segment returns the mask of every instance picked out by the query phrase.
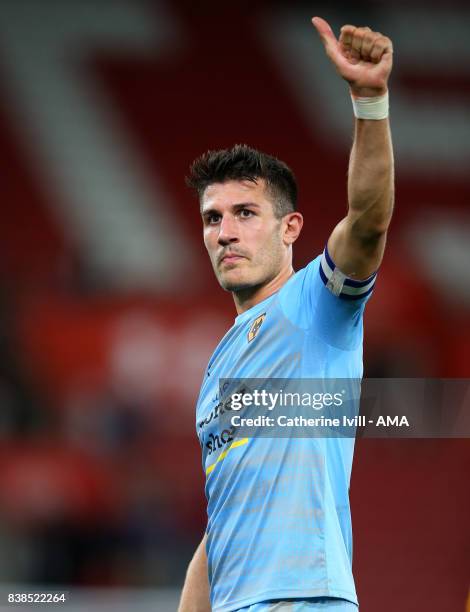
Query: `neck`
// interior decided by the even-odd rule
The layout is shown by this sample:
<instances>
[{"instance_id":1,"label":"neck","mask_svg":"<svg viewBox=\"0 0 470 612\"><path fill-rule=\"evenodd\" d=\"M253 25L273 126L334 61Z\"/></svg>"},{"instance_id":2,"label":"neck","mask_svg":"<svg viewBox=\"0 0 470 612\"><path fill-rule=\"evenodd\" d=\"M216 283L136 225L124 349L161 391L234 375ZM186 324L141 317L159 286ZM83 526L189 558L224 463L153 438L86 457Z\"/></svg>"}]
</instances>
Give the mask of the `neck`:
<instances>
[{"instance_id":1,"label":"neck","mask_svg":"<svg viewBox=\"0 0 470 612\"><path fill-rule=\"evenodd\" d=\"M264 284L249 288L236 292L232 292L237 312L238 315L248 310L277 292L289 279L294 273L291 263L289 262L274 278Z\"/></svg>"}]
</instances>

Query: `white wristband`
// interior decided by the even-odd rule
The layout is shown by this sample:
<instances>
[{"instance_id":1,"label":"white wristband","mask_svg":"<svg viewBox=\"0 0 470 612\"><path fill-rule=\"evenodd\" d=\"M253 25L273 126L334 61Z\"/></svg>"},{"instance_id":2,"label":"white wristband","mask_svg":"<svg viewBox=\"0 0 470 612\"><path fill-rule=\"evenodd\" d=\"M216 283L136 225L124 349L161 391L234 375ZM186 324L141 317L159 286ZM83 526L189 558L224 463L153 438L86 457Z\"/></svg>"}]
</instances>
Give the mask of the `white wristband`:
<instances>
[{"instance_id":1,"label":"white wristband","mask_svg":"<svg viewBox=\"0 0 470 612\"><path fill-rule=\"evenodd\" d=\"M387 118L389 114L389 96L387 91L384 95L376 97L357 97L351 96L355 118L370 120L379 120Z\"/></svg>"}]
</instances>

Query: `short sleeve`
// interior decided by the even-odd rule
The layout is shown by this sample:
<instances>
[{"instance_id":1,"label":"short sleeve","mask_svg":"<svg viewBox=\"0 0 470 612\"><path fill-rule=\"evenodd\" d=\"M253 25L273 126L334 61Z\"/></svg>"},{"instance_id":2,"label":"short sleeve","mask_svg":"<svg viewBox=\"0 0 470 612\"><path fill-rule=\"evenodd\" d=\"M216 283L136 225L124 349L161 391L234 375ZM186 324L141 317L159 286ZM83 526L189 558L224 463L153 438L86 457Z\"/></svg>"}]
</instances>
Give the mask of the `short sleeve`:
<instances>
[{"instance_id":1,"label":"short sleeve","mask_svg":"<svg viewBox=\"0 0 470 612\"><path fill-rule=\"evenodd\" d=\"M288 283L281 289L280 296L281 307L292 323L302 328L311 330L314 335L332 346L345 350L354 350L362 341L362 318L365 306L372 293L376 278L376 272L365 280L359 281L349 278L337 268L325 247L324 252L293 277L292 282Z\"/></svg>"}]
</instances>

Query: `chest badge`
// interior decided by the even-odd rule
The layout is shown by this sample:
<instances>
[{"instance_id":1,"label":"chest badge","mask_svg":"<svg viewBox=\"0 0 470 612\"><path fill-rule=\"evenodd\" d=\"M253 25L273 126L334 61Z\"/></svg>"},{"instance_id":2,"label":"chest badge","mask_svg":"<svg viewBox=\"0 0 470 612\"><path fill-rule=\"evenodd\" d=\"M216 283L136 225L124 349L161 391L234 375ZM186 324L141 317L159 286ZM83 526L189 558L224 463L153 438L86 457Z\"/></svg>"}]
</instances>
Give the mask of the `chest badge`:
<instances>
[{"instance_id":1,"label":"chest badge","mask_svg":"<svg viewBox=\"0 0 470 612\"><path fill-rule=\"evenodd\" d=\"M263 313L263 314L257 317L253 322L249 330L248 335L248 342L251 342L256 336L266 316L266 313Z\"/></svg>"}]
</instances>

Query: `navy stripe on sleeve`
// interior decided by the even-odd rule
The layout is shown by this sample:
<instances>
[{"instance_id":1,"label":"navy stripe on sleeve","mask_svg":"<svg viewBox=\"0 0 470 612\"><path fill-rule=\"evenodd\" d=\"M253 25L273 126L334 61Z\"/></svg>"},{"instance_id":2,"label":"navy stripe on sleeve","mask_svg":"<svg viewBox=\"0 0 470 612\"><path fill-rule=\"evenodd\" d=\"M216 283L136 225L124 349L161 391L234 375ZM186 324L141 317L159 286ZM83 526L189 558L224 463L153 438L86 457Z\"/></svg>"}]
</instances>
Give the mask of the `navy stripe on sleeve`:
<instances>
[{"instance_id":1,"label":"navy stripe on sleeve","mask_svg":"<svg viewBox=\"0 0 470 612\"><path fill-rule=\"evenodd\" d=\"M354 280L348 277L337 268L329 255L327 247L325 247L320 263L319 273L323 282L332 293L344 299L350 300L354 300L363 298L370 294L373 290L377 274L376 272L368 278L364 280Z\"/></svg>"}]
</instances>

